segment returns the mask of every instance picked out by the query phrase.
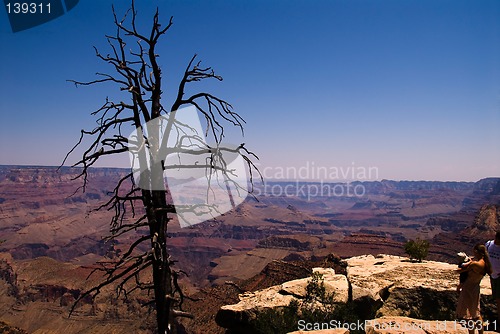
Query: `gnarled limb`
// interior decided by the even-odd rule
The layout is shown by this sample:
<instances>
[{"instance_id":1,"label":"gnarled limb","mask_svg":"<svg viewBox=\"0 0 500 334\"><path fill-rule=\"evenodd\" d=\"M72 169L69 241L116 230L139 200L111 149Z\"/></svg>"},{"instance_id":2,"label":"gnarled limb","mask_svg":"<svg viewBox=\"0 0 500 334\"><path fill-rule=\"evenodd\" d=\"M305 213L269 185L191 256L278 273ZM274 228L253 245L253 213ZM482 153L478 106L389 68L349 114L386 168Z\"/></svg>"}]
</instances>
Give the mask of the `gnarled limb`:
<instances>
[{"instance_id":1,"label":"gnarled limb","mask_svg":"<svg viewBox=\"0 0 500 334\"><path fill-rule=\"evenodd\" d=\"M240 128L242 132L244 121L227 101L207 92L196 93L186 98L185 93L188 85L207 79L223 80L211 67L202 67L200 61L196 62L197 54L191 58L180 81L175 99L168 110L162 100L162 72L156 51L157 42L173 25L173 17L165 27L160 24L158 9L154 15L151 29L147 34L140 33L136 22L137 14L133 0L131 8L120 21L113 7L114 22L117 33L106 36L110 50L109 54L102 54L95 48L96 57L110 66L113 74L97 73L97 79L85 82L71 80L77 87L105 83L115 84L119 93L127 97L127 102L114 102L107 98L104 104L91 114L97 117L97 126L91 130L82 130L79 140L66 156L62 164L66 163L69 156L82 144L85 136L93 139L73 166L82 168L75 178L83 178L83 185L76 190L86 190L90 168L103 158L127 152L133 147L139 148L139 164L145 164L156 159L154 150L169 154L205 157L201 163L188 163L179 159L178 163L145 166L145 171L141 177L146 177L146 183L163 185L159 189L143 187L135 183L134 172L128 173L120 179L109 194L110 198L94 210L109 210L113 212L110 227L111 234L104 239L108 241L126 236L133 236L134 241L114 259L98 262L99 266L91 274L101 272L104 281L80 295L71 312L75 309L78 302L87 297L95 297L107 286L115 287L118 295L123 295L126 299L134 291L154 291L153 300L146 305L155 305L158 333L176 333L175 318L191 316L180 309L185 296L177 281L181 272L172 268L174 263L167 250L167 227L174 213L180 216L187 213L202 216L207 213L217 212L217 206L209 204L174 205L169 194L168 184L164 182L163 173L171 169L199 169L205 172L208 182L212 181L212 173L218 172L222 175L221 183L229 190L230 185L239 190L247 186L238 184L234 171L230 170L226 154L239 154L248 167L252 183L254 173L260 174L252 160L258 158L242 144L234 148L221 147L226 124ZM194 128L177 120L174 115L184 106L193 106L204 118L206 125L205 133L196 133ZM156 133L145 135L142 130L148 128L145 124L162 116L169 116L162 138ZM132 129L141 130L136 137L128 137L122 131ZM152 281L141 281L141 273L150 269ZM215 140L215 146L206 144L204 136L210 136ZM167 143L171 133L176 133L176 143ZM209 186L207 196L212 191Z\"/></svg>"}]
</instances>

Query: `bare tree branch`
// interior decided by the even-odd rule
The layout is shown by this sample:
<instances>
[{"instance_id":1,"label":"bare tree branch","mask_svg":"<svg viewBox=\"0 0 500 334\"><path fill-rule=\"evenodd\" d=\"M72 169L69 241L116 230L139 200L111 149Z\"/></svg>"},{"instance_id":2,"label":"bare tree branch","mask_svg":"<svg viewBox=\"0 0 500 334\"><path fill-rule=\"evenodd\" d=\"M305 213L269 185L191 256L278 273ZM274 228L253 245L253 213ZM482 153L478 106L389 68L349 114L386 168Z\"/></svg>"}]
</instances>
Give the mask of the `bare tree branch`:
<instances>
[{"instance_id":1,"label":"bare tree branch","mask_svg":"<svg viewBox=\"0 0 500 334\"><path fill-rule=\"evenodd\" d=\"M168 32L174 22L172 16L166 26L161 26L158 9L154 14L151 29L146 33L141 33L137 23L137 13L134 1L120 21L113 6L113 18L116 31L114 35L105 35L110 51L103 55L95 48L95 56L111 68L111 74L98 72L96 79L88 81L68 80L77 87L106 83L114 85L119 93L126 96L125 102L114 102L107 98L104 104L91 114L96 117L96 127L91 130L81 130L79 139L64 158L62 167L87 137L91 139L78 160L72 166L81 168L74 179L81 178L84 184L75 191L86 190L91 169L102 158L127 152L134 147L139 147L139 167L145 167L141 177L151 184L156 182L162 185L158 190L136 184L133 171L122 176L109 194L109 199L92 211L107 210L114 212L110 224L110 234L103 239L111 243L124 237L135 240L116 256L101 262L90 274L102 273L103 281L80 295L71 310L72 314L80 301L88 297L96 298L106 286L115 287L118 296L128 298L134 292L151 291L155 294L150 303L144 303L155 307L158 333L176 333L176 317L192 317L181 309L185 296L178 282L180 271L173 268L175 262L171 259L167 246L167 227L174 213L180 217L189 214L201 217L218 212L217 206L212 204L175 205L163 176L165 170L180 169L184 170L197 169L204 171L208 182L216 181L223 189L232 187L238 191L245 190L246 185L237 184L235 171L230 170L226 154L237 154L242 156L249 169L252 182L254 173L261 175L252 160L259 158L242 144L234 148L221 147L225 125L236 126L243 132L245 122L227 101L207 92L201 92L185 97L187 86L208 79L223 80L211 67L202 67L196 55L191 58L180 81L175 99L168 110L162 100L162 83L163 75L156 51L157 44L162 36ZM184 106L194 106L204 119L206 124L205 133L196 133L194 128L177 120L174 115ZM149 121L168 115L168 121L162 138L158 133L145 133ZM155 162L154 150L178 156L178 163L166 163L147 165L149 160ZM182 162L181 156L202 157L200 163ZM149 269L151 282L141 280L141 274ZM204 136L211 136L215 141L215 146L206 144ZM138 136L128 136L121 131L135 129ZM168 143L171 133L175 133L176 144ZM214 191L208 187L207 197Z\"/></svg>"}]
</instances>

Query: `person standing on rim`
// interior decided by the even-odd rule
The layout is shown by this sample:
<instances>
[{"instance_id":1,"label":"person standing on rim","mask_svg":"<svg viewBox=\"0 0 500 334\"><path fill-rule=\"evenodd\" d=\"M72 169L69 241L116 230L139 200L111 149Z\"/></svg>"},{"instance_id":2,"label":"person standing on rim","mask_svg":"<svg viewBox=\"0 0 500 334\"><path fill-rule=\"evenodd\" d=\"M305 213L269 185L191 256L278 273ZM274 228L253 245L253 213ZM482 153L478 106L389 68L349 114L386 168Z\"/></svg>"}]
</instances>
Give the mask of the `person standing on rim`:
<instances>
[{"instance_id":1,"label":"person standing on rim","mask_svg":"<svg viewBox=\"0 0 500 334\"><path fill-rule=\"evenodd\" d=\"M492 274L491 265L486 247L482 244L478 244L473 247L475 257L456 272L468 272L467 278L461 287L457 305L456 314L457 318L468 330L469 334L474 334L478 330L479 334L484 333L484 325L480 310L480 284L485 274Z\"/></svg>"},{"instance_id":2,"label":"person standing on rim","mask_svg":"<svg viewBox=\"0 0 500 334\"><path fill-rule=\"evenodd\" d=\"M489 240L485 245L489 254L492 267L492 273L490 279L492 291L492 296L495 300L497 307L497 321L496 326L497 332L500 328L500 266L500 231L497 231L494 240Z\"/></svg>"}]
</instances>

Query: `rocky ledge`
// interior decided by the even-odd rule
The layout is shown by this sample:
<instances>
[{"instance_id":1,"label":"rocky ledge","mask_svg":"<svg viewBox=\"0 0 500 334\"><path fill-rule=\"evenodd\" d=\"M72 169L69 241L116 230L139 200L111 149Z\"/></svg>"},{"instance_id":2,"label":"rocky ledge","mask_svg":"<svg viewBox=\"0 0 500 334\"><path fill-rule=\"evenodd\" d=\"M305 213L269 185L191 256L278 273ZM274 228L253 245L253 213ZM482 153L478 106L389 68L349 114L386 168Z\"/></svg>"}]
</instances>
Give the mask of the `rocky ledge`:
<instances>
[{"instance_id":1,"label":"rocky ledge","mask_svg":"<svg viewBox=\"0 0 500 334\"><path fill-rule=\"evenodd\" d=\"M455 322L454 313L458 297L456 289L458 281L457 266L443 262L425 261L421 263L411 262L408 258L388 255L365 255L347 259L347 275L336 274L331 268L316 268L312 271L322 274L325 292L333 297L333 303L336 307L343 306L349 314L349 321L355 320L363 323L367 320L376 320L383 324L394 322L403 326L408 323L422 324L420 319L427 320L431 328L429 333L446 333L440 330L440 323L456 324L453 333L468 332ZM301 306L306 296L306 290L311 278L305 278L291 281L265 289L253 292L247 292L239 295L239 303L221 307L216 318L219 325L228 329L233 333L260 332L254 327L260 316L269 317L269 311L275 311L279 315L293 302ZM491 298L491 290L488 275L481 281L481 305L483 318L492 320L496 319L496 309ZM352 331L350 332L391 333L394 328L384 331L387 326L368 327L362 331ZM337 319L325 319L325 323L339 323ZM328 333L341 333L338 331L333 332L330 325ZM295 329L304 330L297 324ZM312 327L306 329L325 329Z\"/></svg>"}]
</instances>

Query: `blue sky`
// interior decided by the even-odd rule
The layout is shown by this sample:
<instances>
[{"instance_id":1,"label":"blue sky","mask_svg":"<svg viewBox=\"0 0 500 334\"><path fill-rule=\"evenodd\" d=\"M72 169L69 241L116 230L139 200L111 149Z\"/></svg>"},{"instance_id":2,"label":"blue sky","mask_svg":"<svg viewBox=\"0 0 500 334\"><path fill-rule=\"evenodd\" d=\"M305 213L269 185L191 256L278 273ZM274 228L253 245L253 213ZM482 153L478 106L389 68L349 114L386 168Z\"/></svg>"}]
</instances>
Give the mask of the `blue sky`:
<instances>
[{"instance_id":1,"label":"blue sky","mask_svg":"<svg viewBox=\"0 0 500 334\"><path fill-rule=\"evenodd\" d=\"M260 166L271 174L280 168L308 166L346 168L378 168L378 179L415 180L475 180L500 174L500 1L386 1L187 1L137 1L141 27L148 30L152 11L158 5L164 22L174 15L174 25L159 46L160 61L165 77L165 103L175 93L169 87L175 87L188 61L194 53L207 65L225 78L223 82L198 86L228 100L247 121L243 140L233 130L227 140L236 143L243 142L260 156ZM111 3L115 3L118 13L124 13L129 1L82 0L75 8L58 19L25 31L12 34L5 11L0 11L0 38L4 46L0 55L0 116L2 127L0 134L0 164L58 165L77 138L81 128L92 128L94 120L90 113L102 104L106 96L121 98L113 86L75 87L66 79L93 80L95 72L109 69L95 58L92 45L106 52L105 34L113 34ZM128 157L109 160L104 165L126 166Z\"/></svg>"}]
</instances>

